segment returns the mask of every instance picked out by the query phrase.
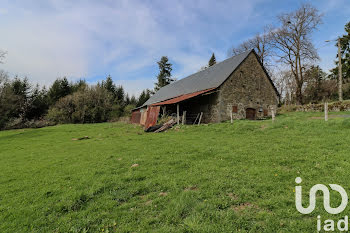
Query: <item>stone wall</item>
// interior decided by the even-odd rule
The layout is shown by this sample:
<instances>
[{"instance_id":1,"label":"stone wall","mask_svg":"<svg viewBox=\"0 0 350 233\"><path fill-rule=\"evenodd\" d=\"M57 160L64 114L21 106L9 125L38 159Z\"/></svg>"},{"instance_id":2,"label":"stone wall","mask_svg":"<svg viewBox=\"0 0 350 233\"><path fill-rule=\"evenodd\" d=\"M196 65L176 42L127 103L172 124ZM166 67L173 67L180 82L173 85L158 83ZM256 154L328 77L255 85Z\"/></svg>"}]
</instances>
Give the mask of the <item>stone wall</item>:
<instances>
[{"instance_id":1,"label":"stone wall","mask_svg":"<svg viewBox=\"0 0 350 233\"><path fill-rule=\"evenodd\" d=\"M265 116L271 116L271 108L277 110L278 101L278 97L271 83L256 57L252 52L246 59L226 81L221 86L217 97L214 102L209 108L210 116L210 122L218 122L230 120L231 109L232 110L234 119L242 119L246 118L246 109L249 108L255 109L256 113L256 118L261 118Z\"/></svg>"},{"instance_id":2,"label":"stone wall","mask_svg":"<svg viewBox=\"0 0 350 233\"><path fill-rule=\"evenodd\" d=\"M324 103L319 103L321 104L316 104L296 105L283 105L279 110L280 113L289 112L323 112L324 110ZM328 107L328 111L332 112L349 111L350 111L350 101L345 101L341 102L337 101L338 102L333 102L329 103Z\"/></svg>"}]
</instances>

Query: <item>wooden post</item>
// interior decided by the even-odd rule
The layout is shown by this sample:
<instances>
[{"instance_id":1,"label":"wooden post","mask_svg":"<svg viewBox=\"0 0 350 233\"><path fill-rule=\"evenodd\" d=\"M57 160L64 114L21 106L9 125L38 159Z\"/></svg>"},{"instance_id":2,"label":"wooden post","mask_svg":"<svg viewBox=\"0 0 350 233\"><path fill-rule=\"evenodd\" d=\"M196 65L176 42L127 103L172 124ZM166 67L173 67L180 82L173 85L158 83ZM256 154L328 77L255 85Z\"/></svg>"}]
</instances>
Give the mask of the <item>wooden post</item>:
<instances>
[{"instance_id":1,"label":"wooden post","mask_svg":"<svg viewBox=\"0 0 350 233\"><path fill-rule=\"evenodd\" d=\"M179 103L178 105L177 103L177 123L179 126L180 116Z\"/></svg>"},{"instance_id":2,"label":"wooden post","mask_svg":"<svg viewBox=\"0 0 350 233\"><path fill-rule=\"evenodd\" d=\"M275 121L275 114L274 107L271 107L272 121Z\"/></svg>"},{"instance_id":3,"label":"wooden post","mask_svg":"<svg viewBox=\"0 0 350 233\"><path fill-rule=\"evenodd\" d=\"M324 107L325 117L325 121L328 121L328 102L325 102Z\"/></svg>"},{"instance_id":4,"label":"wooden post","mask_svg":"<svg viewBox=\"0 0 350 233\"><path fill-rule=\"evenodd\" d=\"M203 113L204 112L201 112L199 120L198 125L200 125Z\"/></svg>"},{"instance_id":5,"label":"wooden post","mask_svg":"<svg viewBox=\"0 0 350 233\"><path fill-rule=\"evenodd\" d=\"M186 122L186 111L183 111L182 120L182 124L183 126Z\"/></svg>"},{"instance_id":6,"label":"wooden post","mask_svg":"<svg viewBox=\"0 0 350 233\"><path fill-rule=\"evenodd\" d=\"M231 119L231 123L233 123L233 111L231 107L230 115Z\"/></svg>"},{"instance_id":7,"label":"wooden post","mask_svg":"<svg viewBox=\"0 0 350 233\"><path fill-rule=\"evenodd\" d=\"M200 114L198 113L196 117L194 122L193 123L194 126Z\"/></svg>"}]
</instances>

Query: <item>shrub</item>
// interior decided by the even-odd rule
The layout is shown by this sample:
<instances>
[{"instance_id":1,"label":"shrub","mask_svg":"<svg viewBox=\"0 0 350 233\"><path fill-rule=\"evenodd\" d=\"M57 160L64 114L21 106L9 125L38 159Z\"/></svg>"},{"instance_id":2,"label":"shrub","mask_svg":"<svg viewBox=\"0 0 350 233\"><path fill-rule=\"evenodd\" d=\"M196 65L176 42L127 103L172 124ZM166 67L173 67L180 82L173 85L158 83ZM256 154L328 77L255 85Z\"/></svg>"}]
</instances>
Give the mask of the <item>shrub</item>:
<instances>
[{"instance_id":1,"label":"shrub","mask_svg":"<svg viewBox=\"0 0 350 233\"><path fill-rule=\"evenodd\" d=\"M53 121L57 123L95 123L107 121L110 117L113 109L113 96L105 89L98 86L88 87L65 97L60 99L49 111L47 115L47 119Z\"/></svg>"}]
</instances>

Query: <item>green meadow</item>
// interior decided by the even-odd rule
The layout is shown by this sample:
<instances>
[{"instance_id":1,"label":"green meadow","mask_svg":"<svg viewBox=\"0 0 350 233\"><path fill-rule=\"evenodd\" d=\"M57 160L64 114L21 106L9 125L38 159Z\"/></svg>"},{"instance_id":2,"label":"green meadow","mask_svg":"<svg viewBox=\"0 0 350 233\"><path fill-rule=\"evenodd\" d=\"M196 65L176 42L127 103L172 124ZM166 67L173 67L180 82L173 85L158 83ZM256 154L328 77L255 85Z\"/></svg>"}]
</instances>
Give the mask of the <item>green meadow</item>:
<instances>
[{"instance_id":1,"label":"green meadow","mask_svg":"<svg viewBox=\"0 0 350 233\"><path fill-rule=\"evenodd\" d=\"M163 133L144 133L140 126L121 123L111 123L76 125L61 125L37 129L10 130L0 132L0 232L316 232L317 216L336 220L349 214L349 207L340 215L330 215L324 210L322 192L318 196L315 211L308 215L300 214L295 207L295 177L302 177L304 206L308 205L308 191L315 184L340 184L350 195L350 117L331 117L327 123L322 118L322 113L290 113L278 116L275 120L249 121L245 120L216 124L177 127ZM339 194L331 192L332 206L336 207L340 200ZM90 139L72 140L86 136ZM330 115L349 114L345 113L330 113Z\"/></svg>"}]
</instances>

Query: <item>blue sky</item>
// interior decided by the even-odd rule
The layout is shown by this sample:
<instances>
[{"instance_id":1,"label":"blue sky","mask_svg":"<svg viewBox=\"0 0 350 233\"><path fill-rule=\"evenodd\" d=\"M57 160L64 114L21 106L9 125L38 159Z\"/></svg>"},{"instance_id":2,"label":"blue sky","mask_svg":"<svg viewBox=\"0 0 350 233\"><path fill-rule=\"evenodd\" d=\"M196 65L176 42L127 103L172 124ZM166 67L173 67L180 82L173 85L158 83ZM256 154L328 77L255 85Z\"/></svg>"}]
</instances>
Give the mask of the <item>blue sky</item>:
<instances>
[{"instance_id":1,"label":"blue sky","mask_svg":"<svg viewBox=\"0 0 350 233\"><path fill-rule=\"evenodd\" d=\"M134 0L34 0L0 0L0 49L6 50L8 54L4 64L0 64L0 69L4 69L13 75L27 76L33 83L37 82L43 85L49 85L58 77L66 76L72 80L84 78L93 84L110 74L117 84L122 84L129 93L138 94L143 88L153 88L158 69L156 62L165 54L173 64L173 75L177 80L197 71L208 62L213 51L218 61L226 59L228 49L261 31L265 25L274 24L278 14L296 9L305 1L291 0L243 0L220 1L198 0L194 1ZM325 70L332 68L337 50L332 43L326 44L324 40L333 39L344 33L343 29L346 22L350 21L350 0L319 0L310 2L324 14L323 23L313 37L321 58L320 65Z\"/></svg>"}]
</instances>

